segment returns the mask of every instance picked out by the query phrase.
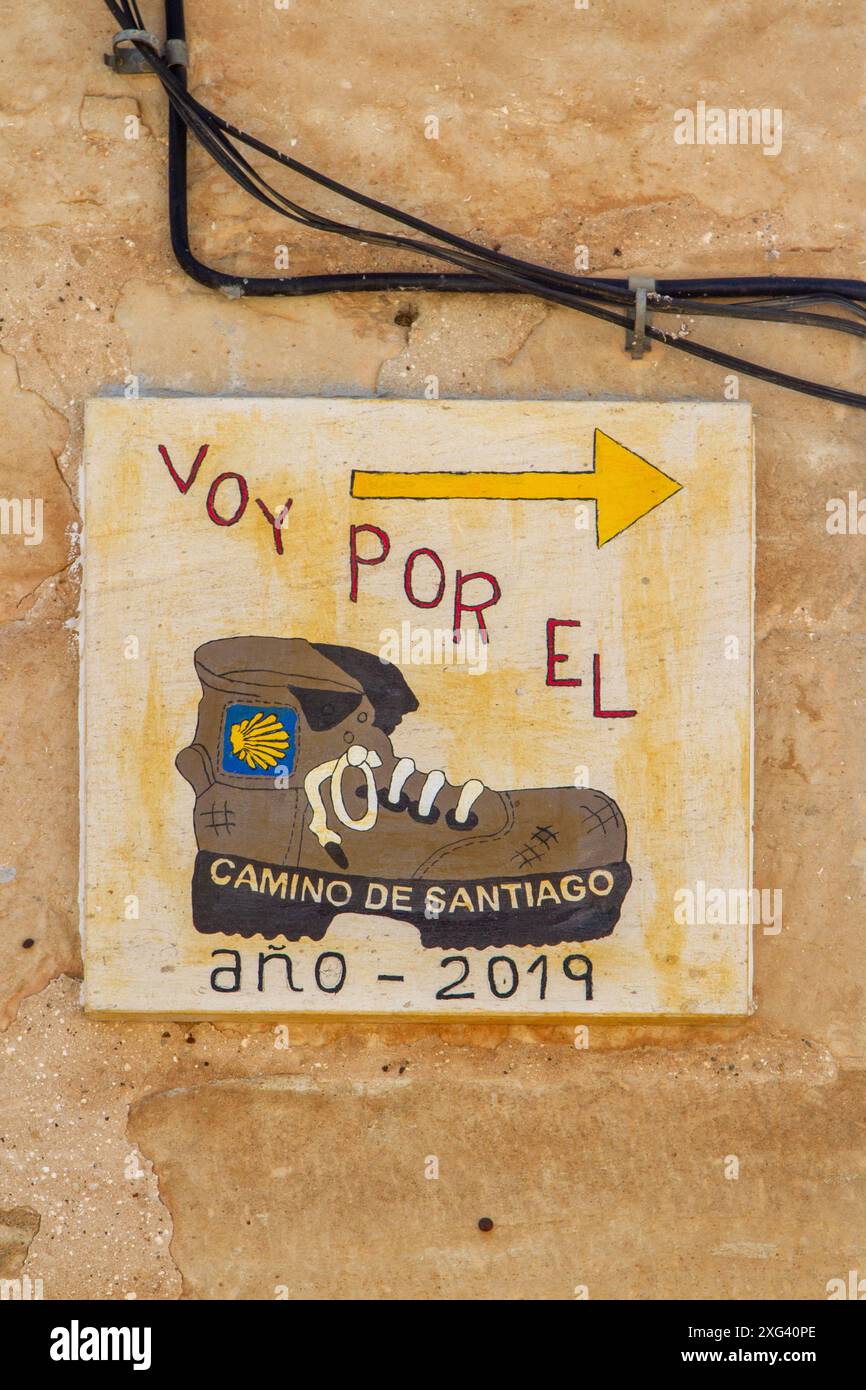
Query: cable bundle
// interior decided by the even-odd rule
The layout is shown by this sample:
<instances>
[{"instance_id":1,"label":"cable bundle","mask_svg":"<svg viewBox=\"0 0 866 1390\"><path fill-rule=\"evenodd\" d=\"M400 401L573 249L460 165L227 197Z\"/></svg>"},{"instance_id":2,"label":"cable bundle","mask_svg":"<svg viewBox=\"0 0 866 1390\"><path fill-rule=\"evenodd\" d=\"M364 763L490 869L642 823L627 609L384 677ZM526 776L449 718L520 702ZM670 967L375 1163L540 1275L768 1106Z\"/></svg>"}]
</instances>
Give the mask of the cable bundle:
<instances>
[{"instance_id":1,"label":"cable bundle","mask_svg":"<svg viewBox=\"0 0 866 1390\"><path fill-rule=\"evenodd\" d=\"M286 155L230 123L197 101L187 90L185 66L167 60L145 29L136 0L105 0L120 29L137 31L129 39L161 82L170 103L170 178L174 245L184 267L208 284L235 288L246 295L305 294L344 290L386 290L409 289L476 293L499 292L527 294L633 331L636 318L636 296L626 280L573 275L503 254L367 196ZM186 139L187 131L239 186L272 211L319 232L335 234L357 241L394 247L459 268L459 272L429 273L376 272L312 277L261 278L234 276L204 266L190 254L186 232ZM866 281L801 277L730 277L726 278L659 280L647 301L652 313L726 318L797 324L866 337ZM419 234L412 236L369 228L328 218L290 199L266 179L244 155L242 145L343 198ZM866 410L866 395L787 374L646 324L644 331L648 338L730 370L819 398ZM184 39L183 0L166 0L166 28L169 39ZM813 311L817 304L854 314L853 318Z\"/></svg>"}]
</instances>

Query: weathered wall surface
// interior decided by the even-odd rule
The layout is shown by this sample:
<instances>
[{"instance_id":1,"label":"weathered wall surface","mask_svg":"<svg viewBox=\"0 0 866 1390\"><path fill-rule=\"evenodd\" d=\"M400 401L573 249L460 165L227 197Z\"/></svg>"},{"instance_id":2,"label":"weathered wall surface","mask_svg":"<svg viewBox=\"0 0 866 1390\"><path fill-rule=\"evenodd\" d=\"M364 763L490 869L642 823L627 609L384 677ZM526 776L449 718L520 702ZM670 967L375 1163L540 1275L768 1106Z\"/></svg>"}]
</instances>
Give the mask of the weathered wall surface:
<instances>
[{"instance_id":1,"label":"weathered wall surface","mask_svg":"<svg viewBox=\"0 0 866 1390\"><path fill-rule=\"evenodd\" d=\"M569 1028L293 1024L285 1051L268 1027L92 1023L80 1012L77 907L77 500L84 399L138 377L140 391L418 395L434 373L443 395L721 399L720 371L658 348L639 364L623 354L620 332L527 300L376 295L278 302L229 300L186 281L169 254L164 213L165 115L155 82L115 77L101 64L112 23L99 0L54 9L4 0L3 145L0 496L44 499L44 540L0 535L0 1011L0 1276L42 1278L46 1297L371 1297L571 1298L580 1285L593 1297L825 1297L827 1280L866 1269L864 1115L864 755L862 742L864 537L827 534L826 501L863 485L862 415L741 380L740 396L754 403L758 460L756 885L784 891L783 931L756 937L756 1015L743 1027L591 1027L589 1049L576 1050ZM571 4L393 7L298 0L285 12L266 0L197 0L189 5L194 87L227 115L321 168L509 250L565 266L585 244L594 272L863 275L864 24L840 1L797 7L775 0L719 6ZM261 213L196 161L192 205L199 248L225 268L268 273L280 244L297 272L387 263L371 249L311 239ZM698 325L696 335L784 369L850 385L862 379L863 350L854 340L772 328ZM783 148L677 146L672 113L698 103L782 109ZM424 139L427 116L439 116L439 140Z\"/></svg>"}]
</instances>

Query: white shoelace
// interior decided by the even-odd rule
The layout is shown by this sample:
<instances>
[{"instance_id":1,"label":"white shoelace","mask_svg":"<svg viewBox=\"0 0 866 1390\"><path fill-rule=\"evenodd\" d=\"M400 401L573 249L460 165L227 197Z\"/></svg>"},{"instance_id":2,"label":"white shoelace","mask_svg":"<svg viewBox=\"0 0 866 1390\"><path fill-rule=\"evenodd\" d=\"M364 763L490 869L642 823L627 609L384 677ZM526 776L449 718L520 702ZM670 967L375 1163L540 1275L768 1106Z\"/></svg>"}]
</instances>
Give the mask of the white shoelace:
<instances>
[{"instance_id":1,"label":"white shoelace","mask_svg":"<svg viewBox=\"0 0 866 1390\"><path fill-rule=\"evenodd\" d=\"M338 820L343 826L358 831L368 831L376 825L379 808L379 796L372 770L381 766L381 757L374 751L355 744L337 759L325 762L312 769L305 778L305 791L312 810L310 827L322 846L341 843L341 835L329 826L321 789L324 782L329 778L332 805ZM365 777L368 807L360 817L354 819L346 808L342 793L343 775L348 767L363 769ZM441 770L432 770L425 775L417 807L419 817L429 818L436 807L436 799L447 779ZM399 805L406 781L416 770L414 759L402 756L394 766L386 795L387 802L393 807ZM469 779L462 787L454 813L454 823L465 826L475 802L485 788L479 779Z\"/></svg>"}]
</instances>

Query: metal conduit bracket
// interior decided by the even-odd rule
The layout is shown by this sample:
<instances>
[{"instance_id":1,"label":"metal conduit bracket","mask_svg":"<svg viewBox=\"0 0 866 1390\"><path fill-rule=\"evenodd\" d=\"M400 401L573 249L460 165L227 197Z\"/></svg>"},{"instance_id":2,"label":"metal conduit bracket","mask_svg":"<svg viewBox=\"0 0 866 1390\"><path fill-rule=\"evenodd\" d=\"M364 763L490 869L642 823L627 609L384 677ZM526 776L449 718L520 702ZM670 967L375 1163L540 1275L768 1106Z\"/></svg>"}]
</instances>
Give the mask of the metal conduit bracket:
<instances>
[{"instance_id":1,"label":"metal conduit bracket","mask_svg":"<svg viewBox=\"0 0 866 1390\"><path fill-rule=\"evenodd\" d=\"M628 287L635 295L635 314L634 327L626 330L625 350L631 353L633 358L638 359L651 350L651 341L646 335L646 329L649 323L647 294L656 292L656 281L654 277L629 276Z\"/></svg>"},{"instance_id":2,"label":"metal conduit bracket","mask_svg":"<svg viewBox=\"0 0 866 1390\"><path fill-rule=\"evenodd\" d=\"M183 40L171 39L163 46L157 36L149 31L141 29L124 29L115 34L112 40L112 54L104 54L104 61L115 73L126 75L145 75L153 71L143 54L135 47L136 43L146 46L170 66L187 66L188 60L187 46Z\"/></svg>"}]
</instances>

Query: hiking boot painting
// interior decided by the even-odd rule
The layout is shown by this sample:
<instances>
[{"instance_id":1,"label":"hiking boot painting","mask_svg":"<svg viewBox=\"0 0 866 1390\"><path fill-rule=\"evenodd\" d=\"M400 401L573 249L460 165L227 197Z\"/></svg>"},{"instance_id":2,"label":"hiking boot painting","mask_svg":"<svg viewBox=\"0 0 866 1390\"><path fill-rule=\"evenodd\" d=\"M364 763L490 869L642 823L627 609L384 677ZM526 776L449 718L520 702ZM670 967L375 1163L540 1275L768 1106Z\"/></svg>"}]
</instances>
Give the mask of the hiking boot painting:
<instances>
[{"instance_id":1,"label":"hiking boot painting","mask_svg":"<svg viewBox=\"0 0 866 1390\"><path fill-rule=\"evenodd\" d=\"M86 1007L92 1015L206 1019L570 1020L744 1017L751 1009L751 928L766 899L751 882L753 476L751 411L740 403L251 397L103 397L88 404L84 583L82 916Z\"/></svg>"},{"instance_id":2,"label":"hiking boot painting","mask_svg":"<svg viewBox=\"0 0 866 1390\"><path fill-rule=\"evenodd\" d=\"M320 940L341 912L390 917L414 925L424 946L452 949L558 945L605 937L615 929L630 882L625 821L616 803L601 791L567 787L497 790L478 777L453 786L442 769L424 770L392 745L391 734L419 705L401 671L366 650L293 638L246 636L210 641L194 653L202 694L195 733L176 765L195 792L194 820L197 851L192 881L192 917L197 931L231 936Z\"/></svg>"}]
</instances>

